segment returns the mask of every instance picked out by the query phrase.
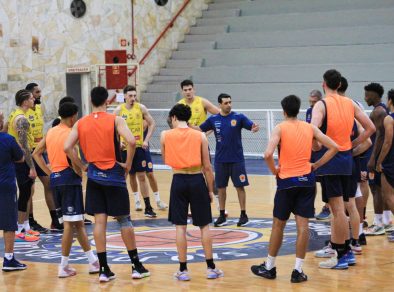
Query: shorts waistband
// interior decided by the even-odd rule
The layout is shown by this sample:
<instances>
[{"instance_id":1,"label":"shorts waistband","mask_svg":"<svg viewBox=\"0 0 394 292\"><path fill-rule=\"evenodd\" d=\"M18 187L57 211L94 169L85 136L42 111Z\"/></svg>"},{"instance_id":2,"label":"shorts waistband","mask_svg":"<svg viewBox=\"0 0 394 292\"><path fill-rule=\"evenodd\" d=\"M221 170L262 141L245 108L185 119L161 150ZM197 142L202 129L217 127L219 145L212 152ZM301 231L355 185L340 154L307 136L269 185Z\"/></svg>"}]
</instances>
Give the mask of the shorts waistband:
<instances>
[{"instance_id":1,"label":"shorts waistband","mask_svg":"<svg viewBox=\"0 0 394 292\"><path fill-rule=\"evenodd\" d=\"M199 171L193 170L185 170L177 169L173 169L173 173L176 174L189 174L191 175L198 174L202 173L200 169Z\"/></svg>"}]
</instances>

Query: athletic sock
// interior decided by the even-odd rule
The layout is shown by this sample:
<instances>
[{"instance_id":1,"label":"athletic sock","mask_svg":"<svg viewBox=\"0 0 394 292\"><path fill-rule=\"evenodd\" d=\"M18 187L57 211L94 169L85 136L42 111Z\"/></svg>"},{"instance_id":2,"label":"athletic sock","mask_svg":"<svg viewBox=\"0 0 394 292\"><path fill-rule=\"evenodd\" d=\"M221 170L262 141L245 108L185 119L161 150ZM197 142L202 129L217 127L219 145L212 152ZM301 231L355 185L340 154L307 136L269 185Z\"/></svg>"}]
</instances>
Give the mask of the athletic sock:
<instances>
[{"instance_id":1,"label":"athletic sock","mask_svg":"<svg viewBox=\"0 0 394 292\"><path fill-rule=\"evenodd\" d=\"M245 217L246 215L246 211L245 210L241 210L241 217Z\"/></svg>"},{"instance_id":2,"label":"athletic sock","mask_svg":"<svg viewBox=\"0 0 394 292\"><path fill-rule=\"evenodd\" d=\"M53 224L59 223L57 214L56 210L51 210L49 211L51 219Z\"/></svg>"},{"instance_id":3,"label":"athletic sock","mask_svg":"<svg viewBox=\"0 0 394 292\"><path fill-rule=\"evenodd\" d=\"M211 269L215 269L215 265L213 259L206 259L207 267Z\"/></svg>"},{"instance_id":4,"label":"athletic sock","mask_svg":"<svg viewBox=\"0 0 394 292\"><path fill-rule=\"evenodd\" d=\"M187 262L181 262L179 263L180 265L180 272L182 272L186 270L187 270Z\"/></svg>"},{"instance_id":5,"label":"athletic sock","mask_svg":"<svg viewBox=\"0 0 394 292\"><path fill-rule=\"evenodd\" d=\"M295 265L295 269L300 273L302 273L302 266L304 262L304 259L298 258L296 258Z\"/></svg>"},{"instance_id":6,"label":"athletic sock","mask_svg":"<svg viewBox=\"0 0 394 292\"><path fill-rule=\"evenodd\" d=\"M130 258L132 264L136 267L140 266L142 265L139 260L137 249L133 249L135 250L128 250L128 254Z\"/></svg>"},{"instance_id":7,"label":"athletic sock","mask_svg":"<svg viewBox=\"0 0 394 292\"><path fill-rule=\"evenodd\" d=\"M25 232L29 231L31 228L29 222L29 220L25 220L27 221L24 221L23 226L25 227L23 227L25 230Z\"/></svg>"},{"instance_id":8,"label":"athletic sock","mask_svg":"<svg viewBox=\"0 0 394 292\"><path fill-rule=\"evenodd\" d=\"M5 253L4 257L8 260L11 260L12 259L14 254L12 253Z\"/></svg>"},{"instance_id":9,"label":"athletic sock","mask_svg":"<svg viewBox=\"0 0 394 292\"><path fill-rule=\"evenodd\" d=\"M267 270L270 270L275 267L275 263L276 257L273 257L269 255L267 257L267 262L266 260L265 266Z\"/></svg>"},{"instance_id":10,"label":"athletic sock","mask_svg":"<svg viewBox=\"0 0 394 292\"><path fill-rule=\"evenodd\" d=\"M34 222L35 221L34 216L33 214L29 214L29 223L32 225Z\"/></svg>"},{"instance_id":11,"label":"athletic sock","mask_svg":"<svg viewBox=\"0 0 394 292\"><path fill-rule=\"evenodd\" d=\"M225 217L225 210L220 210L220 217Z\"/></svg>"},{"instance_id":12,"label":"athletic sock","mask_svg":"<svg viewBox=\"0 0 394 292\"><path fill-rule=\"evenodd\" d=\"M350 251L351 249L350 245L351 241L350 239L346 240L345 241L345 246L346 252Z\"/></svg>"},{"instance_id":13,"label":"athletic sock","mask_svg":"<svg viewBox=\"0 0 394 292\"><path fill-rule=\"evenodd\" d=\"M364 232L363 227L363 223L360 223L359 231L359 235L363 234Z\"/></svg>"},{"instance_id":14,"label":"athletic sock","mask_svg":"<svg viewBox=\"0 0 394 292\"><path fill-rule=\"evenodd\" d=\"M346 249L346 245L344 244L338 244L331 242L331 245L333 249L337 251L337 259L339 259L343 257L346 253L347 252Z\"/></svg>"},{"instance_id":15,"label":"athletic sock","mask_svg":"<svg viewBox=\"0 0 394 292\"><path fill-rule=\"evenodd\" d=\"M60 263L61 267L65 268L63 267L66 267L68 265L69 257L67 256L61 256L61 265Z\"/></svg>"},{"instance_id":16,"label":"athletic sock","mask_svg":"<svg viewBox=\"0 0 394 292\"><path fill-rule=\"evenodd\" d=\"M106 252L100 252L102 253L97 253L97 256L99 260L100 268L100 272L108 271L110 270L108 265L107 262L107 257Z\"/></svg>"},{"instance_id":17,"label":"athletic sock","mask_svg":"<svg viewBox=\"0 0 394 292\"><path fill-rule=\"evenodd\" d=\"M88 250L90 251L86 251L85 253L88 259L89 264L92 264L97 261L97 258L92 250Z\"/></svg>"},{"instance_id":18,"label":"athletic sock","mask_svg":"<svg viewBox=\"0 0 394 292\"><path fill-rule=\"evenodd\" d=\"M144 197L145 209L152 209L150 202L150 200L149 196L145 198Z\"/></svg>"},{"instance_id":19,"label":"athletic sock","mask_svg":"<svg viewBox=\"0 0 394 292\"><path fill-rule=\"evenodd\" d=\"M378 226L382 226L383 224L383 214L375 214L374 217L374 224L376 224Z\"/></svg>"},{"instance_id":20,"label":"athletic sock","mask_svg":"<svg viewBox=\"0 0 394 292\"><path fill-rule=\"evenodd\" d=\"M24 223L20 224L18 222L17 226L18 224L18 228L17 233L21 233L24 228Z\"/></svg>"},{"instance_id":21,"label":"athletic sock","mask_svg":"<svg viewBox=\"0 0 394 292\"><path fill-rule=\"evenodd\" d=\"M359 244L359 243L358 239L352 239L351 242L352 245L354 246L358 244Z\"/></svg>"},{"instance_id":22,"label":"athletic sock","mask_svg":"<svg viewBox=\"0 0 394 292\"><path fill-rule=\"evenodd\" d=\"M159 192L153 192L154 197L156 202L157 202L161 201Z\"/></svg>"},{"instance_id":23,"label":"athletic sock","mask_svg":"<svg viewBox=\"0 0 394 292\"><path fill-rule=\"evenodd\" d=\"M392 214L391 210L384 210L382 216L382 221L384 225L388 225L391 224L392 219L391 221Z\"/></svg>"},{"instance_id":24,"label":"athletic sock","mask_svg":"<svg viewBox=\"0 0 394 292\"><path fill-rule=\"evenodd\" d=\"M140 202L140 199L139 192L135 192L133 193L134 197L135 203Z\"/></svg>"}]
</instances>

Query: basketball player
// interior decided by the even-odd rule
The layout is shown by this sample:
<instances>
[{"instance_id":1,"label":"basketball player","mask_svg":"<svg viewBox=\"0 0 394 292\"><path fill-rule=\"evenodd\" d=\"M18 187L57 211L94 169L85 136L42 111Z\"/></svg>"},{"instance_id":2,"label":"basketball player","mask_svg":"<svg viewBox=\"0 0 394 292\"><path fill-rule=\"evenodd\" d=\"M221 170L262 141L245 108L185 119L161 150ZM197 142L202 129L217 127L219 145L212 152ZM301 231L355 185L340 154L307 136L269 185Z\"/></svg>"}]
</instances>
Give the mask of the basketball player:
<instances>
[{"instance_id":1,"label":"basketball player","mask_svg":"<svg viewBox=\"0 0 394 292\"><path fill-rule=\"evenodd\" d=\"M86 212L95 216L94 236L100 267L99 282L107 282L115 278L107 263L106 248L106 228L108 216L115 217L132 264L132 278L137 279L150 276L149 271L144 268L138 257L133 226L130 217L130 205L125 176L130 170L135 148L135 140L123 118L106 113L107 107L108 91L102 87L96 87L91 90L92 113L76 122L64 145L64 149L74 165L87 172L86 207ZM127 144L127 155L125 163L121 163L120 146L118 139L118 133ZM89 166L84 165L74 151L74 147L78 141Z\"/></svg>"},{"instance_id":2,"label":"basketball player","mask_svg":"<svg viewBox=\"0 0 394 292\"><path fill-rule=\"evenodd\" d=\"M16 177L19 191L18 202L18 229L15 237L16 241L24 241L31 242L38 241L40 233L32 230L29 224L27 209L32 192L34 181L37 175L31 154L33 142L33 138L30 125L26 116L29 109L33 108L34 104L34 97L28 90L20 90L15 94L16 110L12 111L8 119L8 134L14 137L21 147L25 155L25 162L15 164Z\"/></svg>"},{"instance_id":3,"label":"basketball player","mask_svg":"<svg viewBox=\"0 0 394 292\"><path fill-rule=\"evenodd\" d=\"M145 156L147 168L147 171L145 172L146 176L148 179L149 185L152 191L156 201L159 210L164 210L168 208L168 207L164 202L160 200L160 195L159 193L157 180L154 174L153 169L153 164L149 146L148 147L145 151ZM135 198L139 198L137 178L135 173L130 173L130 185ZM148 131L147 127L147 123L144 119L143 123L144 131L144 140L146 136ZM143 209L139 209L137 210L141 210Z\"/></svg>"},{"instance_id":4,"label":"basketball player","mask_svg":"<svg viewBox=\"0 0 394 292\"><path fill-rule=\"evenodd\" d=\"M394 212L394 140L394 100L394 89L391 89L388 93L388 98L387 105L391 113L385 117L384 122L385 133L384 142L380 153L377 162L377 171L381 173L382 193L383 191L384 198L392 212ZM388 235L388 239L390 242L394 242L394 231L391 231Z\"/></svg>"},{"instance_id":5,"label":"basketball player","mask_svg":"<svg viewBox=\"0 0 394 292\"><path fill-rule=\"evenodd\" d=\"M218 96L218 101L220 108L220 113L210 116L200 127L201 131L206 132L213 130L216 138L215 165L215 182L219 193L220 215L213 225L216 227L227 225L225 214L226 190L230 176L237 191L241 212L237 226L244 226L248 224L248 217L246 213L246 195L244 187L249 185L246 172L243 151L241 135L242 128L249 130L254 133L259 130L259 126L253 122L244 115L232 111L231 95L223 93Z\"/></svg>"},{"instance_id":6,"label":"basketball player","mask_svg":"<svg viewBox=\"0 0 394 292\"><path fill-rule=\"evenodd\" d=\"M29 91L33 94L34 100L34 107L27 112L28 118L30 124L33 137L32 148L33 152L43 137L44 125L44 109L41 103L41 90L37 83L28 83L25 89ZM37 174L38 178L42 183L44 188L45 200L50 214L51 220L51 224L50 229L53 231L62 231L63 227L59 222L56 210L52 191L50 187L50 182L49 178L34 161ZM34 218L33 211L33 205L32 200L29 203L29 222L31 225L32 229L38 231L42 233L49 231L40 225ZM34 184L33 186L33 192L31 198L34 194Z\"/></svg>"},{"instance_id":7,"label":"basketball player","mask_svg":"<svg viewBox=\"0 0 394 292\"><path fill-rule=\"evenodd\" d=\"M16 260L14 256L14 246L15 232L17 229L17 193L15 177L15 163L24 163L24 157L23 152L13 136L3 132L0 132L0 187L1 191L0 200L0 230L3 230L4 246L4 250L3 271L12 271L23 270L28 267ZM0 112L0 131L3 129L4 121L3 113Z\"/></svg>"},{"instance_id":8,"label":"basketball player","mask_svg":"<svg viewBox=\"0 0 394 292\"><path fill-rule=\"evenodd\" d=\"M321 177L321 181L323 197L323 201L329 204L332 213L331 228L331 246L335 251L337 256L330 259L319 264L319 268L342 269L348 269L348 264L346 257L347 252L345 242L348 232L348 227L344 203L348 201L351 193L352 155L351 149L356 147L368 139L375 129L372 123L364 113L351 99L339 95L337 90L340 86L341 74L337 71L333 69L325 72L323 76L323 88L326 94L324 99L316 103L313 109L312 120L312 124L318 127L339 146L339 152L326 164L318 169L315 173ZM365 130L352 142L351 135L355 119L360 122ZM314 149L317 150L322 146L315 142ZM324 152L324 149L318 153L320 157Z\"/></svg>"},{"instance_id":9,"label":"basketball player","mask_svg":"<svg viewBox=\"0 0 394 292\"><path fill-rule=\"evenodd\" d=\"M318 101L322 99L322 94L319 90L315 89L310 92L309 97L309 101L310 107L307 109L306 114L306 121L307 123L311 123L312 115L312 111L313 107L316 103ZM318 220L326 220L330 219L331 215L330 210L328 204L325 204L322 208L321 212L314 217ZM314 158L313 155L314 155L312 152L312 161L311 159L312 163Z\"/></svg>"},{"instance_id":10,"label":"basketball player","mask_svg":"<svg viewBox=\"0 0 394 292\"><path fill-rule=\"evenodd\" d=\"M219 109L206 99L202 97L195 95L194 83L190 80L187 79L182 81L180 85L182 92L183 97L178 103L182 104L187 105L191 108L192 114L190 119L188 122L189 126L195 129L199 130L198 128L207 118L207 113L214 114L219 114ZM215 192L215 203L220 211L218 197L218 193L215 184L214 194ZM208 135L211 133L209 132L206 134ZM227 212L225 212L225 213L227 217ZM191 214L188 215L191 216Z\"/></svg>"},{"instance_id":11,"label":"basketball player","mask_svg":"<svg viewBox=\"0 0 394 292\"><path fill-rule=\"evenodd\" d=\"M301 103L300 99L294 95L290 95L281 100L285 121L276 126L273 132L264 155L267 164L271 171L277 178L277 190L274 201L273 224L267 261L260 265L251 266L253 274L269 279L276 279L276 273L275 260L282 243L284 229L291 213L295 215L297 227L296 258L296 264L291 276L291 282L296 283L307 281L307 277L302 269L309 238L309 231L308 224L309 218L314 218L314 203L316 192L315 176L313 172L332 158L339 151L335 142L326 136L315 126L297 119ZM312 151L313 138L325 146L327 150L323 156L314 163L310 163ZM275 166L273 155L279 144L279 165Z\"/></svg>"},{"instance_id":12,"label":"basketball player","mask_svg":"<svg viewBox=\"0 0 394 292\"><path fill-rule=\"evenodd\" d=\"M152 171L147 164L146 153L148 151L149 141L155 129L155 122L147 109L144 105L137 102L137 92L135 86L127 85L123 90L125 99L125 103L120 105L115 109L114 114L121 117L126 121L127 125L135 138L137 146L133 160L130 174L136 174L138 180L140 185L141 193L143 197L145 205L145 209L144 216L153 218L157 216L150 203L148 183L146 177L146 173ZM142 209L138 192L134 193L135 197L135 209L138 211ZM159 209L164 209L167 207L163 202L162 203L158 194L155 197ZM143 123L144 119L147 123L147 127L148 131L146 136L144 139L144 132ZM122 158L124 162L126 158L126 151L122 151ZM130 184L133 184L133 179L130 175Z\"/></svg>"},{"instance_id":13,"label":"basketball player","mask_svg":"<svg viewBox=\"0 0 394 292\"><path fill-rule=\"evenodd\" d=\"M40 142L33 153L33 157L39 166L50 178L50 183L54 193L56 202L56 207L61 210L64 227L62 238L62 253L61 262L58 268L58 277L64 278L76 275L76 270L69 266L69 256L73 239L73 232L76 231L78 240L88 259L89 263L89 273L99 273L99 263L91 248L84 225L84 215L82 181L82 171L76 167L71 166L64 150L64 143L77 119L78 111L78 106L73 103L65 102L60 107L58 112L61 119L60 124L50 129L47 134ZM43 155L47 150L49 163L51 168L48 167Z\"/></svg>"},{"instance_id":14,"label":"basketball player","mask_svg":"<svg viewBox=\"0 0 394 292\"><path fill-rule=\"evenodd\" d=\"M364 87L365 93L365 100L368 105L373 107L370 117L376 128L376 134L371 137L373 143L373 147L371 155L369 159L367 167L370 174L370 188L373 196L374 214L375 212L373 224L369 227L365 233L367 235L381 235L385 234L386 230L391 231L392 229L391 222L391 211L387 209L386 205L384 202L381 188L380 173L376 171L376 161L381 150L384 138L384 127L383 123L384 119L388 114L387 106L381 101L384 91L383 87L377 83L371 83Z\"/></svg>"},{"instance_id":15,"label":"basketball player","mask_svg":"<svg viewBox=\"0 0 394 292\"><path fill-rule=\"evenodd\" d=\"M198 226L201 232L201 240L205 255L207 266L206 278L211 279L223 277L224 273L216 267L213 260L212 245L212 240L210 234L209 225L212 220L211 209L210 204L213 198L213 174L210 162L208 148L208 142L205 134L191 128L187 124L192 114L190 107L182 104L177 104L171 110L169 115L173 129L161 132L161 151L164 163L172 167L174 175L171 186L169 215L168 220L176 225L176 240L180 269L174 275L175 278L182 281L187 281L191 279L187 268L187 242L186 235L188 211L189 204L192 212L193 225ZM205 175L205 180L202 172L202 168Z\"/></svg>"}]
</instances>

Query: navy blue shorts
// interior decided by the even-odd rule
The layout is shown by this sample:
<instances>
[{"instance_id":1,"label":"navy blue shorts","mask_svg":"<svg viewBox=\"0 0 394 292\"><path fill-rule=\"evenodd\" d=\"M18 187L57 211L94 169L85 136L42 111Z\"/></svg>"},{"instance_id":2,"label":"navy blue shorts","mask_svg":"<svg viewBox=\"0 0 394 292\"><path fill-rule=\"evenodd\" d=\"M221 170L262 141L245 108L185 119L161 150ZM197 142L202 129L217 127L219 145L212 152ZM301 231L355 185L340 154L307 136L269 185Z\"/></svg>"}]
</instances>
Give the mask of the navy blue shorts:
<instances>
[{"instance_id":1,"label":"navy blue shorts","mask_svg":"<svg viewBox=\"0 0 394 292\"><path fill-rule=\"evenodd\" d=\"M209 194L203 174L174 174L171 186L170 195L170 199L168 221L176 225L187 225L188 213L189 204L190 206L191 213L192 215L193 225L198 226L206 226L212 222L211 205Z\"/></svg>"},{"instance_id":2,"label":"navy blue shorts","mask_svg":"<svg viewBox=\"0 0 394 292\"><path fill-rule=\"evenodd\" d=\"M230 176L233 183L234 187L243 187L249 185L245 167L245 163L243 160L242 162L230 163L225 163L215 162L214 166L215 168L215 183L217 188L224 188L228 186L228 183Z\"/></svg>"},{"instance_id":3,"label":"navy blue shorts","mask_svg":"<svg viewBox=\"0 0 394 292\"><path fill-rule=\"evenodd\" d=\"M17 231L17 222L18 218L17 209L17 197L16 186L6 189L2 188L0 199L0 230L7 231Z\"/></svg>"},{"instance_id":4,"label":"navy blue shorts","mask_svg":"<svg viewBox=\"0 0 394 292\"><path fill-rule=\"evenodd\" d=\"M373 174L373 178L370 178L368 173L368 179L369 185L375 185L380 187L381 185L381 173L380 173L376 171L374 171Z\"/></svg>"},{"instance_id":5,"label":"navy blue shorts","mask_svg":"<svg viewBox=\"0 0 394 292\"><path fill-rule=\"evenodd\" d=\"M145 150L141 147L137 147L134 155L130 172L130 174L133 174L137 172L152 172L153 170L153 166L151 156L149 150ZM123 162L125 162L127 157L127 153L126 151L122 151L122 158Z\"/></svg>"},{"instance_id":6,"label":"navy blue shorts","mask_svg":"<svg viewBox=\"0 0 394 292\"><path fill-rule=\"evenodd\" d=\"M351 197L352 191L352 175L327 175L325 176L321 176L321 180L322 194L323 202L328 203L330 198L337 197L342 197L345 202L349 202L349 197Z\"/></svg>"},{"instance_id":7,"label":"navy blue shorts","mask_svg":"<svg viewBox=\"0 0 394 292\"><path fill-rule=\"evenodd\" d=\"M130 216L130 204L128 191L126 187L114 186L110 186L102 185L90 179L87 180L86 197L86 213L90 215L99 214L105 213L109 216Z\"/></svg>"},{"instance_id":8,"label":"navy blue shorts","mask_svg":"<svg viewBox=\"0 0 394 292\"><path fill-rule=\"evenodd\" d=\"M351 180L351 190L349 196L349 198L353 198L356 196L358 185L361 181L361 171L360 158L358 157L353 157L353 162Z\"/></svg>"},{"instance_id":9,"label":"navy blue shorts","mask_svg":"<svg viewBox=\"0 0 394 292\"><path fill-rule=\"evenodd\" d=\"M360 166L360 170L363 172L368 172L367 166L369 158L366 156L359 156Z\"/></svg>"},{"instance_id":10,"label":"navy blue shorts","mask_svg":"<svg viewBox=\"0 0 394 292\"><path fill-rule=\"evenodd\" d=\"M38 177L47 176L48 176L39 166L33 158L33 161L35 166L36 172ZM44 154L43 152L43 157L45 162L48 164L49 162L46 151ZM34 149L33 150L34 152Z\"/></svg>"},{"instance_id":11,"label":"navy blue shorts","mask_svg":"<svg viewBox=\"0 0 394 292\"><path fill-rule=\"evenodd\" d=\"M274 202L273 216L281 220L288 220L291 213L306 218L314 218L314 204L316 193L316 186L312 187L295 187L287 189L277 190L275 195Z\"/></svg>"},{"instance_id":12,"label":"navy blue shorts","mask_svg":"<svg viewBox=\"0 0 394 292\"><path fill-rule=\"evenodd\" d=\"M56 186L53 188L56 208L61 208L62 215L63 217L63 221L72 222L80 221L84 220L84 213L83 198L82 185L62 185L60 186Z\"/></svg>"}]
</instances>

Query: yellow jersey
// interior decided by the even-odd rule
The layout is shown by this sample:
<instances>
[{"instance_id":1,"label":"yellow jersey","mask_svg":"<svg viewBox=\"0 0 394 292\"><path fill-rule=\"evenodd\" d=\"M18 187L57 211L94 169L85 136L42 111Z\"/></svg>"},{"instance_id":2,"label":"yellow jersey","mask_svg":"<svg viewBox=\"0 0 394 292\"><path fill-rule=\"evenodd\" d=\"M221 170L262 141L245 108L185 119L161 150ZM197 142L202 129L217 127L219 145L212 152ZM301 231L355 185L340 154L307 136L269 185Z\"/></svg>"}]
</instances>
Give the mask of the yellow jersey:
<instances>
[{"instance_id":1,"label":"yellow jersey","mask_svg":"<svg viewBox=\"0 0 394 292\"><path fill-rule=\"evenodd\" d=\"M186 98L182 98L178 103L190 106L192 113L191 117L188 122L190 125L197 126L201 125L207 118L207 114L204 107L202 99L202 97L198 96L194 96L194 99L191 105L186 102Z\"/></svg>"},{"instance_id":2,"label":"yellow jersey","mask_svg":"<svg viewBox=\"0 0 394 292\"><path fill-rule=\"evenodd\" d=\"M16 117L22 115L26 117L28 120L27 113L23 112L23 110L19 108L15 108L10 114L8 118L8 134L14 137L19 144L19 138L18 133L15 128L14 122ZM31 126L27 134L29 148L32 149L33 143L34 141L31 130Z\"/></svg>"},{"instance_id":3,"label":"yellow jersey","mask_svg":"<svg viewBox=\"0 0 394 292\"><path fill-rule=\"evenodd\" d=\"M28 120L30 124L31 133L33 137L32 149L36 148L36 147L43 137L44 123L43 113L42 112L41 105L35 105L35 109L29 109L25 115Z\"/></svg>"},{"instance_id":4,"label":"yellow jersey","mask_svg":"<svg viewBox=\"0 0 394 292\"><path fill-rule=\"evenodd\" d=\"M136 142L136 147L142 147L143 141L143 115L140 104L136 102L135 101L132 108L128 110L125 103L120 106L120 110L118 115L123 118L126 122L128 127L132 133L135 138ZM122 140L124 143L123 139Z\"/></svg>"}]
</instances>

